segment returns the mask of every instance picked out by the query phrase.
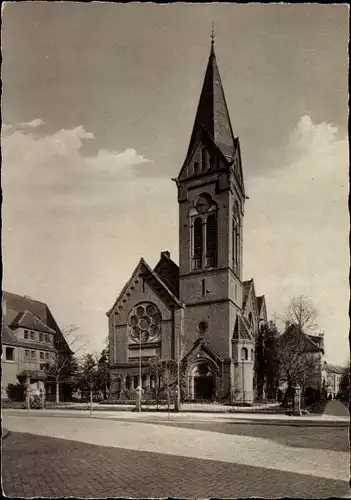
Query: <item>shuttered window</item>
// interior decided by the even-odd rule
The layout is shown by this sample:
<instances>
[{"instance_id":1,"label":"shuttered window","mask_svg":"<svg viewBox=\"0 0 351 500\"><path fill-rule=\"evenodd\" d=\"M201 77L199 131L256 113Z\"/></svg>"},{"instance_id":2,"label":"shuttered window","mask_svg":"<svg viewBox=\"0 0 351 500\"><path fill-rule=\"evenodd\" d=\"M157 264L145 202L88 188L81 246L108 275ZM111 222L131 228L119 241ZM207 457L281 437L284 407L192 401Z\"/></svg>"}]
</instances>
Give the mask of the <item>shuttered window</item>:
<instances>
[{"instance_id":1,"label":"shuttered window","mask_svg":"<svg viewBox=\"0 0 351 500\"><path fill-rule=\"evenodd\" d=\"M206 230L206 251L207 267L215 267L217 264L217 220L215 214L210 214L207 219Z\"/></svg>"}]
</instances>

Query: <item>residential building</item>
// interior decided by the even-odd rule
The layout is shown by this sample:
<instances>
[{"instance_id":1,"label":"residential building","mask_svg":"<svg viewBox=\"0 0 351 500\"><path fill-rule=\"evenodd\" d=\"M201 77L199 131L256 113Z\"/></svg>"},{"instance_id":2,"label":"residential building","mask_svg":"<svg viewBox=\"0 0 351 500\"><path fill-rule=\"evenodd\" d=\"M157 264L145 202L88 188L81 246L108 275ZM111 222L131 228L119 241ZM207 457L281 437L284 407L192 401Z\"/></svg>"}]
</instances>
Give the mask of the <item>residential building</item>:
<instances>
[{"instance_id":1,"label":"residential building","mask_svg":"<svg viewBox=\"0 0 351 500\"><path fill-rule=\"evenodd\" d=\"M345 368L335 365L330 364L324 361L322 377L323 377L323 383L327 398L336 398L340 393L340 384L345 372Z\"/></svg>"},{"instance_id":2,"label":"residential building","mask_svg":"<svg viewBox=\"0 0 351 500\"><path fill-rule=\"evenodd\" d=\"M2 364L1 397L7 398L6 387L10 384L17 384L22 374L29 374L32 391L38 390L45 385L49 395L55 388L46 380L45 369L46 365L54 362L57 354L57 343L65 340L48 307L45 303L34 300L27 296L22 296L4 291L2 298L2 326L1 333L2 355L1 366Z\"/></svg>"},{"instance_id":3,"label":"residential building","mask_svg":"<svg viewBox=\"0 0 351 500\"><path fill-rule=\"evenodd\" d=\"M181 360L184 366L188 399L234 398L252 402L254 395L254 371L255 345L260 321L268 322L264 295L257 298L253 279L243 281L243 227L246 196L239 138L234 136L216 58L213 40L200 98L185 160L175 181L178 193L179 219L179 266L172 260L168 251L161 252L160 260L153 270L142 258L108 312L111 380L110 389L112 398L119 394L132 393L139 384L139 362L143 370L142 385L147 391L154 382L147 373L149 358L156 356L165 359Z\"/></svg>"}]
</instances>

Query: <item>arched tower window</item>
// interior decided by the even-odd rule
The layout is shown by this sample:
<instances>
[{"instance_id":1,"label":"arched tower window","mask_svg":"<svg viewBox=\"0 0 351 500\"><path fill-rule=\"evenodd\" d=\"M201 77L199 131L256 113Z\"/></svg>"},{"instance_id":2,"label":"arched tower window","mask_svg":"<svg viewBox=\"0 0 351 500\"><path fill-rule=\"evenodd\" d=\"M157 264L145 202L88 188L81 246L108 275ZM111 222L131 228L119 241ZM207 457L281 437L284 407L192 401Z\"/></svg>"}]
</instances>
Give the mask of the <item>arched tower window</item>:
<instances>
[{"instance_id":1,"label":"arched tower window","mask_svg":"<svg viewBox=\"0 0 351 500\"><path fill-rule=\"evenodd\" d=\"M193 261L193 265L195 269L201 269L202 265L203 243L203 223L201 218L197 217L194 222L194 240Z\"/></svg>"},{"instance_id":2,"label":"arched tower window","mask_svg":"<svg viewBox=\"0 0 351 500\"><path fill-rule=\"evenodd\" d=\"M244 347L241 350L241 360L248 360L248 349Z\"/></svg>"},{"instance_id":3,"label":"arched tower window","mask_svg":"<svg viewBox=\"0 0 351 500\"><path fill-rule=\"evenodd\" d=\"M193 172L194 174L195 175L199 173L199 164L198 162L194 162Z\"/></svg>"},{"instance_id":4,"label":"arched tower window","mask_svg":"<svg viewBox=\"0 0 351 500\"><path fill-rule=\"evenodd\" d=\"M206 267L216 267L217 263L217 221L216 214L211 214L207 217L206 228Z\"/></svg>"},{"instance_id":5,"label":"arched tower window","mask_svg":"<svg viewBox=\"0 0 351 500\"><path fill-rule=\"evenodd\" d=\"M249 312L248 318L251 329L253 326L253 317L251 312Z\"/></svg>"}]
</instances>

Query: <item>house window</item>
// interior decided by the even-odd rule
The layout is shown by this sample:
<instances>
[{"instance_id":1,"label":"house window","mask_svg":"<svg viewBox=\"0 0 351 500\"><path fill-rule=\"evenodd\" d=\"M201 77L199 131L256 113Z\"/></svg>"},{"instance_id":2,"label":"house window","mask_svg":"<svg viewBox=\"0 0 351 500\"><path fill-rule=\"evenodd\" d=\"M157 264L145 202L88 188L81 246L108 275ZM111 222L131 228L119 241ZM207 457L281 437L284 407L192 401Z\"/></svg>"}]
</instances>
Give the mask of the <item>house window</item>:
<instances>
[{"instance_id":1,"label":"house window","mask_svg":"<svg viewBox=\"0 0 351 500\"><path fill-rule=\"evenodd\" d=\"M24 339L28 339L29 338L29 334L28 330L24 330Z\"/></svg>"},{"instance_id":2,"label":"house window","mask_svg":"<svg viewBox=\"0 0 351 500\"><path fill-rule=\"evenodd\" d=\"M49 354L47 351L45 354L45 358L48 359L49 359Z\"/></svg>"},{"instance_id":3,"label":"house window","mask_svg":"<svg viewBox=\"0 0 351 500\"><path fill-rule=\"evenodd\" d=\"M44 338L44 336L41 332L39 335L39 341L42 342L43 342Z\"/></svg>"},{"instance_id":4,"label":"house window","mask_svg":"<svg viewBox=\"0 0 351 500\"><path fill-rule=\"evenodd\" d=\"M130 390L131 388L131 378L128 374L126 377L126 390Z\"/></svg>"},{"instance_id":5,"label":"house window","mask_svg":"<svg viewBox=\"0 0 351 500\"><path fill-rule=\"evenodd\" d=\"M251 359L254 360L254 351L255 350L251 349Z\"/></svg>"},{"instance_id":6,"label":"house window","mask_svg":"<svg viewBox=\"0 0 351 500\"><path fill-rule=\"evenodd\" d=\"M216 267L217 263L217 222L215 214L212 214L207 217L206 228L206 267Z\"/></svg>"},{"instance_id":7,"label":"house window","mask_svg":"<svg viewBox=\"0 0 351 500\"><path fill-rule=\"evenodd\" d=\"M29 353L30 351L26 349L25 352L25 358L29 358Z\"/></svg>"},{"instance_id":8,"label":"house window","mask_svg":"<svg viewBox=\"0 0 351 500\"><path fill-rule=\"evenodd\" d=\"M31 359L36 359L36 351L31 351Z\"/></svg>"},{"instance_id":9,"label":"house window","mask_svg":"<svg viewBox=\"0 0 351 500\"><path fill-rule=\"evenodd\" d=\"M44 363L45 364L40 364L40 370L45 371L47 369L48 365Z\"/></svg>"},{"instance_id":10,"label":"house window","mask_svg":"<svg viewBox=\"0 0 351 500\"><path fill-rule=\"evenodd\" d=\"M193 261L193 265L194 269L201 269L202 265L203 242L203 225L201 217L197 217L194 222L194 242Z\"/></svg>"},{"instance_id":11,"label":"house window","mask_svg":"<svg viewBox=\"0 0 351 500\"><path fill-rule=\"evenodd\" d=\"M44 360L44 352L40 352L40 359L43 360Z\"/></svg>"},{"instance_id":12,"label":"house window","mask_svg":"<svg viewBox=\"0 0 351 500\"><path fill-rule=\"evenodd\" d=\"M133 379L134 390L135 389L139 386L137 385L139 385L138 376L134 376Z\"/></svg>"},{"instance_id":13,"label":"house window","mask_svg":"<svg viewBox=\"0 0 351 500\"><path fill-rule=\"evenodd\" d=\"M12 347L6 347L5 353L5 357L6 361L14 361L15 351L16 350Z\"/></svg>"},{"instance_id":14,"label":"house window","mask_svg":"<svg viewBox=\"0 0 351 500\"><path fill-rule=\"evenodd\" d=\"M153 375L151 375L150 378L150 387L151 389L155 389L156 387L156 377Z\"/></svg>"},{"instance_id":15,"label":"house window","mask_svg":"<svg viewBox=\"0 0 351 500\"><path fill-rule=\"evenodd\" d=\"M35 332L31 331L30 334L30 336L31 340L35 340Z\"/></svg>"},{"instance_id":16,"label":"house window","mask_svg":"<svg viewBox=\"0 0 351 500\"><path fill-rule=\"evenodd\" d=\"M241 349L241 360L247 360L248 358L248 349L244 347L244 348Z\"/></svg>"},{"instance_id":17,"label":"house window","mask_svg":"<svg viewBox=\"0 0 351 500\"><path fill-rule=\"evenodd\" d=\"M146 389L146 375L143 375L142 378L142 388L145 389Z\"/></svg>"},{"instance_id":18,"label":"house window","mask_svg":"<svg viewBox=\"0 0 351 500\"><path fill-rule=\"evenodd\" d=\"M49 336L47 333L45 336L45 340L48 344L50 341Z\"/></svg>"}]
</instances>

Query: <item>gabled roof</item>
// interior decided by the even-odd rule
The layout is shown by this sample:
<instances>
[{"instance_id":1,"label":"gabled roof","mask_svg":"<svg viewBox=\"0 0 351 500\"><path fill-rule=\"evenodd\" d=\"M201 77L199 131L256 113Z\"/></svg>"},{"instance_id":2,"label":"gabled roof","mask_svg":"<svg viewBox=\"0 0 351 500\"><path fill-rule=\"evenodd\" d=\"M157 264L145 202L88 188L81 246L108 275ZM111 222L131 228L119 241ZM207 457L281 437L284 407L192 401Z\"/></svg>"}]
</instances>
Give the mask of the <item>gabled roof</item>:
<instances>
[{"instance_id":1,"label":"gabled roof","mask_svg":"<svg viewBox=\"0 0 351 500\"><path fill-rule=\"evenodd\" d=\"M18 345L18 341L15 335L10 329L8 326L3 325L2 329L1 330L1 344L7 345L14 346Z\"/></svg>"},{"instance_id":2,"label":"gabled roof","mask_svg":"<svg viewBox=\"0 0 351 500\"><path fill-rule=\"evenodd\" d=\"M294 325L290 325L280 336L280 338L283 338L292 334L298 334L302 335L305 339L306 351L309 351L324 352L324 351L323 347L320 347L317 342L313 340L314 336L306 334L303 332L299 332L298 328ZM319 337L315 337L316 341Z\"/></svg>"},{"instance_id":3,"label":"gabled roof","mask_svg":"<svg viewBox=\"0 0 351 500\"><path fill-rule=\"evenodd\" d=\"M19 327L31 329L41 332L47 333L55 335L55 331L49 327L32 313L32 312L27 310L19 313L9 326L11 328L15 328Z\"/></svg>"},{"instance_id":4,"label":"gabled roof","mask_svg":"<svg viewBox=\"0 0 351 500\"><path fill-rule=\"evenodd\" d=\"M333 365L328 363L327 362L325 367L327 371L327 372L339 374L343 374L345 373L345 369L346 368L335 365Z\"/></svg>"},{"instance_id":5,"label":"gabled roof","mask_svg":"<svg viewBox=\"0 0 351 500\"><path fill-rule=\"evenodd\" d=\"M261 312L261 308L263 303L264 297L265 296L260 296L258 297L257 298L257 306L259 313Z\"/></svg>"},{"instance_id":6,"label":"gabled roof","mask_svg":"<svg viewBox=\"0 0 351 500\"><path fill-rule=\"evenodd\" d=\"M253 278L251 279L243 282L243 310L247 309L248 301L251 294L252 299L252 303L257 320L259 317L259 311L257 307L257 300L255 290L254 282Z\"/></svg>"},{"instance_id":7,"label":"gabled roof","mask_svg":"<svg viewBox=\"0 0 351 500\"><path fill-rule=\"evenodd\" d=\"M243 283L243 308L245 307L246 303L251 287L252 281L253 283L253 277L252 279L241 282Z\"/></svg>"},{"instance_id":8,"label":"gabled roof","mask_svg":"<svg viewBox=\"0 0 351 500\"><path fill-rule=\"evenodd\" d=\"M199 337L193 344L193 345L186 355L183 357L183 361L185 361L190 358L192 354L196 351L202 350L219 366L222 361L222 360L219 355L208 346L204 337Z\"/></svg>"},{"instance_id":9,"label":"gabled roof","mask_svg":"<svg viewBox=\"0 0 351 500\"><path fill-rule=\"evenodd\" d=\"M235 149L234 144L234 138L228 110L223 88L217 64L213 43L212 42L210 54L200 97L190 141L187 156L192 149L198 135L200 128L203 127L208 133L222 153L228 158L233 158Z\"/></svg>"},{"instance_id":10,"label":"gabled roof","mask_svg":"<svg viewBox=\"0 0 351 500\"><path fill-rule=\"evenodd\" d=\"M119 295L110 309L106 314L109 317L116 306L122 299L124 295L128 289L132 284L139 274L144 274L148 276L157 283L160 288L169 298L173 303L178 308L182 307L182 303L178 299L167 286L157 273L149 266L142 257L134 270L131 277L125 285Z\"/></svg>"},{"instance_id":11,"label":"gabled roof","mask_svg":"<svg viewBox=\"0 0 351 500\"><path fill-rule=\"evenodd\" d=\"M254 339L250 331L250 327L245 318L242 316L237 315L235 323L234 328L232 339L233 340L238 340L236 341L244 340L248 340L254 343Z\"/></svg>"}]
</instances>

